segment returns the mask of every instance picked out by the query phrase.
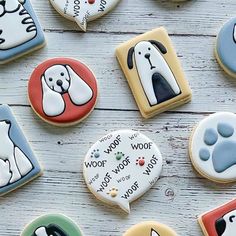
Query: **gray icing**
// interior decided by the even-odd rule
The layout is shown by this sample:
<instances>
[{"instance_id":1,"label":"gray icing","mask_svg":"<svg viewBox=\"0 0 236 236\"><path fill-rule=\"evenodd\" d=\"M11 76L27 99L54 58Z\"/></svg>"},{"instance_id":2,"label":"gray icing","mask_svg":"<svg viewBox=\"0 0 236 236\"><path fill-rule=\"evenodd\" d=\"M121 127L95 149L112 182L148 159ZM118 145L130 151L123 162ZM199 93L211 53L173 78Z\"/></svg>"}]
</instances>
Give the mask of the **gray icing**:
<instances>
[{"instance_id":1,"label":"gray icing","mask_svg":"<svg viewBox=\"0 0 236 236\"><path fill-rule=\"evenodd\" d=\"M217 42L217 46L216 48L218 56L224 66L230 71L234 73L236 73L236 45L234 33L236 21L236 18L233 18L224 25L218 35Z\"/></svg>"},{"instance_id":2,"label":"gray icing","mask_svg":"<svg viewBox=\"0 0 236 236\"><path fill-rule=\"evenodd\" d=\"M231 125L224 123L218 123L217 128L218 134L224 138L226 138L222 141L217 142L217 136L218 136L215 130L213 129L208 129L205 131L204 140L205 144L209 146L210 145L215 145L213 149L212 156L212 160L213 166L215 170L217 173L221 173L225 171L229 168L236 164L236 141L235 141L230 138L234 133L234 129ZM201 148L199 152L199 156L202 161L205 161L209 160L210 156L210 151L206 148Z\"/></svg>"}]
</instances>

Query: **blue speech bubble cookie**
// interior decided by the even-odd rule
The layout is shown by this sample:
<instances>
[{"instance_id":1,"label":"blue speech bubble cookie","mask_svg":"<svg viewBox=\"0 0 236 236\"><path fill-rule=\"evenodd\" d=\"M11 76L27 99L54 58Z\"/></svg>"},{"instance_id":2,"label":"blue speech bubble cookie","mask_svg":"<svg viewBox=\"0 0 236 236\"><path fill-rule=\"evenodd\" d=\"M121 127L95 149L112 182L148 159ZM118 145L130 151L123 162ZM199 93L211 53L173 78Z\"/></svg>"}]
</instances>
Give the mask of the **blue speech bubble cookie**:
<instances>
[{"instance_id":1,"label":"blue speech bubble cookie","mask_svg":"<svg viewBox=\"0 0 236 236\"><path fill-rule=\"evenodd\" d=\"M230 182L236 180L236 116L234 113L221 112L209 116L201 122L199 124L195 130L191 140L190 147L190 154L193 164L198 171L205 176L214 181L221 182Z\"/></svg>"},{"instance_id":2,"label":"blue speech bubble cookie","mask_svg":"<svg viewBox=\"0 0 236 236\"><path fill-rule=\"evenodd\" d=\"M1 0L0 3L0 64L5 63L15 58L39 48L43 46L45 42L45 39L42 30L29 0Z\"/></svg>"},{"instance_id":3,"label":"blue speech bubble cookie","mask_svg":"<svg viewBox=\"0 0 236 236\"><path fill-rule=\"evenodd\" d=\"M16 121L10 109L7 105L1 105L0 108L0 196L1 196L25 184L40 175L42 172L41 168L28 143Z\"/></svg>"}]
</instances>

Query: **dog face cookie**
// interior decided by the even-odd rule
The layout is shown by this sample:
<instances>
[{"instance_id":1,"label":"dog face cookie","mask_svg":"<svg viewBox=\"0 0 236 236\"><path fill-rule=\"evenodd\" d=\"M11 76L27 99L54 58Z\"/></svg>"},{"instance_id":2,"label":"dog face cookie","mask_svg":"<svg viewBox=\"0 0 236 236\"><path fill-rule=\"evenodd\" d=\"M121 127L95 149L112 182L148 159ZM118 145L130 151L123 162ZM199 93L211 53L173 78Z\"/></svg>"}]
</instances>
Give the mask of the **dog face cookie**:
<instances>
[{"instance_id":1,"label":"dog face cookie","mask_svg":"<svg viewBox=\"0 0 236 236\"><path fill-rule=\"evenodd\" d=\"M28 225L26 227L22 233L21 232L21 236L73 236L82 236L82 233L80 229L72 220L65 216L60 214L50 214L39 217Z\"/></svg>"},{"instance_id":2,"label":"dog face cookie","mask_svg":"<svg viewBox=\"0 0 236 236\"><path fill-rule=\"evenodd\" d=\"M78 0L50 0L50 1L53 6L60 14L66 18L67 18L72 21L75 21L83 31L86 31L87 27L87 22L88 22L100 17L105 14L109 11L113 9L115 6L121 0L86 0L82 1Z\"/></svg>"},{"instance_id":3,"label":"dog face cookie","mask_svg":"<svg viewBox=\"0 0 236 236\"><path fill-rule=\"evenodd\" d=\"M98 140L90 149L85 157L84 166L84 177L88 187L93 194L99 199L111 205L118 205L129 214L130 208L129 204L144 194L159 178L162 168L162 157L158 148L149 138L138 132L130 130L121 130L109 134Z\"/></svg>"},{"instance_id":4,"label":"dog face cookie","mask_svg":"<svg viewBox=\"0 0 236 236\"><path fill-rule=\"evenodd\" d=\"M29 99L33 109L41 118L50 123L63 126L77 123L88 116L94 107L97 99L97 82L91 70L85 65L80 62L73 59L63 58L56 58L44 62L37 67L32 74L28 86Z\"/></svg>"},{"instance_id":5,"label":"dog face cookie","mask_svg":"<svg viewBox=\"0 0 236 236\"><path fill-rule=\"evenodd\" d=\"M147 222L140 223L132 227L128 230L126 232L123 236L177 236L177 235L172 229L165 225L155 222L149 221Z\"/></svg>"},{"instance_id":6,"label":"dog face cookie","mask_svg":"<svg viewBox=\"0 0 236 236\"><path fill-rule=\"evenodd\" d=\"M204 233L204 235L209 236L232 236L235 234L236 230L236 200L233 200L228 203L208 212L200 216L198 220L201 227Z\"/></svg>"},{"instance_id":7,"label":"dog face cookie","mask_svg":"<svg viewBox=\"0 0 236 236\"><path fill-rule=\"evenodd\" d=\"M118 60L130 86L140 111L144 118L148 118L167 110L187 102L191 99L191 92L187 83L185 80L182 69L169 37L165 29L163 28L159 28L139 36L123 44L117 48L116 53Z\"/></svg>"},{"instance_id":8,"label":"dog face cookie","mask_svg":"<svg viewBox=\"0 0 236 236\"><path fill-rule=\"evenodd\" d=\"M197 171L204 176L214 181L219 182L231 182L236 180L236 155L235 157L236 149L236 118L235 114L226 112L221 112L211 115L202 121L201 121L194 131L192 137L190 141L190 156L193 164Z\"/></svg>"},{"instance_id":9,"label":"dog face cookie","mask_svg":"<svg viewBox=\"0 0 236 236\"><path fill-rule=\"evenodd\" d=\"M4 63L14 58L33 50L38 48L44 45L45 40L40 26L38 21L32 8L29 0L1 0L0 3L0 63Z\"/></svg>"},{"instance_id":10,"label":"dog face cookie","mask_svg":"<svg viewBox=\"0 0 236 236\"><path fill-rule=\"evenodd\" d=\"M224 25L220 31L217 38L216 51L216 57L219 63L226 72L231 76L235 78L236 78L236 59L235 61L236 55L236 18L233 18Z\"/></svg>"},{"instance_id":11,"label":"dog face cookie","mask_svg":"<svg viewBox=\"0 0 236 236\"><path fill-rule=\"evenodd\" d=\"M16 121L10 109L7 105L2 105L0 108L0 196L1 196L17 188L35 178L41 174L41 168L34 155L29 145Z\"/></svg>"}]
</instances>

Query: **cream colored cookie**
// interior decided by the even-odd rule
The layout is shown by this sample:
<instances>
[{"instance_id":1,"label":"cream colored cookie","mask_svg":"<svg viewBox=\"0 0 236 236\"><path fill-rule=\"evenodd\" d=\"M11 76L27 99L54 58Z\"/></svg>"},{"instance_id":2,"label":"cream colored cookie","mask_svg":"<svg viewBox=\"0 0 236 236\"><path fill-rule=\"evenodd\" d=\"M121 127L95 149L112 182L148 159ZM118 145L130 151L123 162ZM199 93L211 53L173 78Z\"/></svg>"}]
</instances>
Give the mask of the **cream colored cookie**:
<instances>
[{"instance_id":1,"label":"cream colored cookie","mask_svg":"<svg viewBox=\"0 0 236 236\"><path fill-rule=\"evenodd\" d=\"M171 41L166 30L162 27L161 27L141 35L119 46L116 50L116 55L118 60L125 75L143 118L149 118L157 114L176 107L190 101L191 99L191 91L187 82L179 61Z\"/></svg>"}]
</instances>

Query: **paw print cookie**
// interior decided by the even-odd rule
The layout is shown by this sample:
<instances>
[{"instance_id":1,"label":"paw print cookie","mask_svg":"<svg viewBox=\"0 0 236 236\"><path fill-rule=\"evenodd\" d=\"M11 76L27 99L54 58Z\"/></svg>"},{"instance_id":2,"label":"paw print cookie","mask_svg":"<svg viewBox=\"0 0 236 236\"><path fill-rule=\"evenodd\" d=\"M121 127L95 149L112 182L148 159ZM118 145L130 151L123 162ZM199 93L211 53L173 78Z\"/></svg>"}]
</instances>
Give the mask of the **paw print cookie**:
<instances>
[{"instance_id":1,"label":"paw print cookie","mask_svg":"<svg viewBox=\"0 0 236 236\"><path fill-rule=\"evenodd\" d=\"M190 141L190 156L193 164L196 169L199 173L213 181L220 182L229 182L236 181L236 124L236 115L232 113L225 112L216 113L211 115L199 123L197 127L194 131Z\"/></svg>"},{"instance_id":2,"label":"paw print cookie","mask_svg":"<svg viewBox=\"0 0 236 236\"><path fill-rule=\"evenodd\" d=\"M177 236L177 234L169 227L163 224L157 222L151 221L146 221L148 222L143 222L136 225L127 230L123 235L124 236Z\"/></svg>"},{"instance_id":3,"label":"paw print cookie","mask_svg":"<svg viewBox=\"0 0 236 236\"><path fill-rule=\"evenodd\" d=\"M69 218L61 214L47 214L49 215L44 215L34 220L34 221L27 225L23 231L20 236L83 236L83 235L80 228Z\"/></svg>"},{"instance_id":4,"label":"paw print cookie","mask_svg":"<svg viewBox=\"0 0 236 236\"><path fill-rule=\"evenodd\" d=\"M90 149L85 157L83 174L88 187L93 194L100 200L111 205L116 205L128 213L130 212L130 203L140 197L153 186L159 177L162 169L162 156L157 146L147 137L139 132L128 130L121 130L110 133L98 140ZM96 159L94 156L99 149L99 155Z\"/></svg>"},{"instance_id":5,"label":"paw print cookie","mask_svg":"<svg viewBox=\"0 0 236 236\"><path fill-rule=\"evenodd\" d=\"M205 236L231 236L235 235L236 229L236 201L235 199L227 203L201 215L198 219L198 221L200 225Z\"/></svg>"},{"instance_id":6,"label":"paw print cookie","mask_svg":"<svg viewBox=\"0 0 236 236\"><path fill-rule=\"evenodd\" d=\"M16 121L10 109L7 105L1 105L0 108L0 196L5 194L16 189L32 180L42 174L42 170L28 143Z\"/></svg>"},{"instance_id":7,"label":"paw print cookie","mask_svg":"<svg viewBox=\"0 0 236 236\"><path fill-rule=\"evenodd\" d=\"M47 122L59 126L68 126L78 123L87 117L93 110L96 104L98 91L96 78L90 69L84 64L74 59L66 58L54 58L44 62L37 67L32 74L28 86L28 95L31 106L38 116Z\"/></svg>"},{"instance_id":8,"label":"paw print cookie","mask_svg":"<svg viewBox=\"0 0 236 236\"><path fill-rule=\"evenodd\" d=\"M215 48L216 57L220 65L224 70L227 73L231 76L235 78L236 78L236 17L227 22L222 28L219 33L217 38L216 49Z\"/></svg>"},{"instance_id":9,"label":"paw print cookie","mask_svg":"<svg viewBox=\"0 0 236 236\"><path fill-rule=\"evenodd\" d=\"M30 0L1 0L0 3L0 65L14 59L15 58L44 46L45 40L43 33L36 16L33 10L31 5Z\"/></svg>"},{"instance_id":10,"label":"paw print cookie","mask_svg":"<svg viewBox=\"0 0 236 236\"><path fill-rule=\"evenodd\" d=\"M88 22L96 19L102 16L111 10L118 4L120 0L50 0L51 3L58 13L62 15L64 17L72 21L76 22L83 31L86 31Z\"/></svg>"}]
</instances>

